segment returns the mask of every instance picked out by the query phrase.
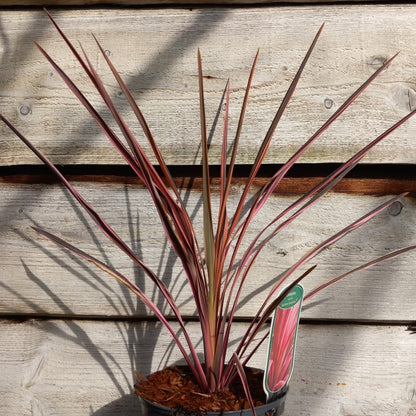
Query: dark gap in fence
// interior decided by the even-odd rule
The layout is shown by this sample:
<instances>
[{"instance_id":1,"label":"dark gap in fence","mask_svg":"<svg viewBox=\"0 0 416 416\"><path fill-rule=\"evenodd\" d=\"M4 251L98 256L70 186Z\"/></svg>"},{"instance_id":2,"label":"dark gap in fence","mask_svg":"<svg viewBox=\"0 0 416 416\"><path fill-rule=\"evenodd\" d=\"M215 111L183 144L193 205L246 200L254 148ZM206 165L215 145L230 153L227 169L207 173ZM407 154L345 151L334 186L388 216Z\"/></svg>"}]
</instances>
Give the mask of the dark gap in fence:
<instances>
[{"instance_id":1,"label":"dark gap in fence","mask_svg":"<svg viewBox=\"0 0 416 416\"><path fill-rule=\"evenodd\" d=\"M374 165L367 164L358 166L333 189L337 192L357 194L376 195L396 194L404 192L410 192L416 197L416 169L414 165L398 165L380 164ZM142 186L128 166L113 165L72 165L58 167L70 181L106 183L116 185L121 183ZM317 184L339 165L335 164L301 164L293 167L279 186L277 192L282 195L288 195L304 193ZM11 185L16 184L53 184L57 181L47 168L41 165L19 165L21 166L0 167L0 183ZM200 166L171 166L170 170L179 188L193 189L197 191L202 189L202 172ZM264 165L261 169L255 182L254 186L259 187L265 184L272 175L279 169L282 165ZM243 185L250 172L250 165L238 165L235 170L233 183L237 185ZM211 172L213 191L219 191L220 166L212 166Z\"/></svg>"},{"instance_id":2,"label":"dark gap in fence","mask_svg":"<svg viewBox=\"0 0 416 416\"><path fill-rule=\"evenodd\" d=\"M361 164L348 174L349 178L388 179L416 179L416 170L415 165L405 164ZM135 177L133 172L127 165L58 165L62 173L66 175L93 176L107 175L125 177ZM337 168L340 164L328 163L326 164L300 164L296 165L288 172L287 177L322 177L327 175ZM24 175L45 175L50 173L44 165L18 165L16 166L4 166L0 167L0 176L4 177ZM202 177L202 167L198 165L172 165L169 169L173 177ZM261 167L257 176L263 178L271 177L282 165L276 164L265 164ZM234 176L238 178L243 178L248 176L251 169L251 165L236 165L234 172ZM214 178L220 176L220 165L211 165L211 174ZM156 170L160 170L158 166Z\"/></svg>"},{"instance_id":3,"label":"dark gap in fence","mask_svg":"<svg viewBox=\"0 0 416 416\"><path fill-rule=\"evenodd\" d=\"M0 315L0 321L12 323L13 324L24 323L31 320L45 321L52 320L74 320L94 321L131 322L135 321L140 322L159 322L157 318L153 316L121 315L108 316L98 315L78 315L56 314L8 314ZM304 325L344 325L367 326L405 326L411 331L416 331L416 321L408 320L381 320L335 319L329 319L301 318L300 323ZM244 323L251 322L251 317L235 317L234 321ZM183 319L187 322L198 322L198 318L194 316L184 316ZM167 320L173 322L177 320L173 317L166 316Z\"/></svg>"}]
</instances>

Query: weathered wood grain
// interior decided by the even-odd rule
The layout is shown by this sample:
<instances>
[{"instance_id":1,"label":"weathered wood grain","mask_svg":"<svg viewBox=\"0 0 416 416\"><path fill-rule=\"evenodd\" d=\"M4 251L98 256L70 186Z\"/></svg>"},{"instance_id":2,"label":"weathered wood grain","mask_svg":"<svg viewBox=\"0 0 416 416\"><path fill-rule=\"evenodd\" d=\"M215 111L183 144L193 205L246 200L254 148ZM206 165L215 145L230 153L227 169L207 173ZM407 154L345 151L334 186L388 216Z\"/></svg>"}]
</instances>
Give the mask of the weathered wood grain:
<instances>
[{"instance_id":1,"label":"weathered wood grain","mask_svg":"<svg viewBox=\"0 0 416 416\"><path fill-rule=\"evenodd\" d=\"M137 399L132 395L133 373L136 368L144 375L165 365L175 363L180 357L171 344L171 338L155 324L59 320L39 321L32 320L18 323L3 320L0 325L0 366L2 374L0 385L1 395L0 412L7 416L72 415L112 416L116 414L131 415L140 415ZM407 332L405 327L385 327L344 325L317 326L300 325L296 361L285 412L285 416L309 415L314 416L330 415L335 416L357 415L380 416L395 416L414 415L416 410L415 394L416 382L414 367L416 356L416 337ZM253 358L252 365L259 367L264 366L264 349ZM237 324L236 329L239 335L244 329L242 324ZM189 325L189 331L194 334L197 324Z\"/></svg>"},{"instance_id":2,"label":"weathered wood grain","mask_svg":"<svg viewBox=\"0 0 416 416\"><path fill-rule=\"evenodd\" d=\"M0 184L0 281L1 287L0 314L27 314L79 316L120 316L143 315L145 312L132 295L122 290L112 278L77 260L38 235L29 227L36 225L57 233L82 249L93 253L144 285L144 276L106 240L74 205L58 185L48 184ZM192 314L194 310L189 291L184 284L185 279L175 255L168 249L151 200L141 187L130 184L75 182L76 187L98 211L172 289L184 314ZM305 309L304 317L319 319L340 319L410 321L416 316L416 287L414 283L415 254L409 254L352 277L324 293ZM262 294L278 275L314 246L389 198L388 196L369 196L332 193L315 205L266 247L254 266L242 298L243 306L239 312L240 316L252 316L262 299ZM315 259L318 267L304 283L309 288L396 248L416 243L414 232L416 220L415 200L406 197L397 208L383 214L356 232L349 235ZM283 208L295 200L295 196L276 196L272 197L249 232L251 237ZM201 193L197 190L182 191L197 230L201 230ZM241 188L236 185L233 189L230 206L236 203ZM147 282L145 286L151 294L153 288ZM154 300L161 302L157 295Z\"/></svg>"},{"instance_id":3,"label":"weathered wood grain","mask_svg":"<svg viewBox=\"0 0 416 416\"><path fill-rule=\"evenodd\" d=\"M308 3L316 4L323 3L338 3L344 0L254 0L184 0L0 0L0 6L71 6L114 5L124 6L145 5L152 5L159 6L163 5L167 6L174 5L188 5L192 6L199 5L220 5L225 4L230 5L270 4L269 3L277 4L281 3L286 4L295 4L299 3L303 4ZM363 0L350 0L350 2L357 2ZM368 0L376 2L376 0Z\"/></svg>"},{"instance_id":4,"label":"weathered wood grain","mask_svg":"<svg viewBox=\"0 0 416 416\"><path fill-rule=\"evenodd\" d=\"M184 8L101 8L53 9L52 13L72 40L82 40L126 120L139 132L89 33L95 33L129 85L146 116L170 165L191 165L200 163L196 51L199 46L203 56L209 130L217 114L222 118L221 98L226 80L231 77L232 97L230 124L234 131L249 69L258 46L261 51L242 140L239 164L251 163L279 103L320 23L327 25L271 146L267 163L283 163L384 60L401 50L396 61L305 155L300 163L322 163L343 161L416 106L414 49L416 6L412 4L328 4L316 6L317 0L282 7L278 4L261 7L239 7L199 8L180 0ZM168 336L134 297L106 275L72 257L37 235L29 226L36 225L55 231L80 247L94 253L143 284L145 278L101 236L95 233L90 223L56 184L5 176L0 179L0 315L9 317L0 321L0 414L9 416L74 415L141 415L136 397L131 394L135 368L144 374L181 359ZM344 281L305 306L302 317L313 320L336 320L334 325L300 325L297 358L284 416L416 416L416 335L405 329L416 317L415 254L410 254ZM117 165L121 160L32 44L40 42L75 79L100 111L104 108L56 36L41 9L1 9L0 16L0 110L57 163L71 165ZM388 198L389 193L416 189L414 174L398 178L347 181L269 246L254 267L237 316L247 318L252 316L271 280L317 243ZM192 317L194 309L175 255L167 249L151 203L139 185L111 176L95 185L84 178L75 182L78 189L84 194L171 288L183 313ZM307 289L364 261L403 245L415 244L414 227L416 220L415 199L407 196L402 203L323 253L314 272L305 283ZM415 120L409 122L367 156L364 162L416 165ZM0 124L0 167L40 163ZM260 218L269 221L280 207L292 202L315 178L297 178L283 184L282 195L273 197ZM197 178L192 188L182 190L199 229L201 196ZM41 5L94 5L96 0L44 0ZM211 161L218 161L221 120L212 135ZM39 5L38 0L0 0L0 5ZM111 4L156 4L155 0L111 0ZM192 339L199 340L198 323L187 323ZM251 364L262 368L265 358L263 349ZM242 335L245 323L236 323L234 337ZM241 183L234 183L232 203L236 202ZM341 324L338 320L368 322L373 325ZM235 0L213 0L212 4L236 4ZM163 308L163 302L156 294L153 299ZM93 316L104 320L73 319ZM52 319L24 319L38 315ZM162 0L158 5L170 5L172 0ZM9 319L22 314L22 321ZM250 235L260 228L258 221ZM241 5L252 0L236 0ZM404 325L385 326L385 322Z\"/></svg>"},{"instance_id":5,"label":"weathered wood grain","mask_svg":"<svg viewBox=\"0 0 416 416\"><path fill-rule=\"evenodd\" d=\"M199 136L196 52L198 46L202 52L206 78L205 82L209 129L214 122L226 81L231 77L232 103L230 118L231 132L235 128L244 88L251 64L258 47L261 51L244 130L239 163L250 163L268 127L274 112L321 22L326 21L325 29L272 144L267 162L284 162L383 61L397 52L402 51L394 63L318 142L303 158L302 162L330 162L344 160L356 150L414 108L416 63L412 44L416 31L415 27L416 9L415 5L350 5L230 8L78 9L52 11L54 16L71 39L82 41L120 109L130 124L134 122L90 35L91 30L96 34L120 71L141 106L169 164L199 164ZM41 10L5 10L1 12L0 110L9 117L56 162L68 164L112 164L121 162L102 135L33 45L33 41L39 41L73 77L91 100L100 110L103 106L52 29ZM414 136L415 121L411 121L367 156L368 163L416 163ZM0 165L30 164L39 162L4 127L0 125ZM211 146L212 160L218 160L221 129L218 125Z\"/></svg>"}]
</instances>

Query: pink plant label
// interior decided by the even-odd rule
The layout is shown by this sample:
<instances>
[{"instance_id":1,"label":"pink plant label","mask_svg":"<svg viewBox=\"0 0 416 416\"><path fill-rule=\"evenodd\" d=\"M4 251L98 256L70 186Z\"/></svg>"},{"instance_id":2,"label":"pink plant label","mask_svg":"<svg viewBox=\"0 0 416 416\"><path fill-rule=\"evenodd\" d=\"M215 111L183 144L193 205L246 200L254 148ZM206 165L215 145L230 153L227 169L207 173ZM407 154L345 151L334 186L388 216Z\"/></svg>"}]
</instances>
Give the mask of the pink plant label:
<instances>
[{"instance_id":1,"label":"pink plant label","mask_svg":"<svg viewBox=\"0 0 416 416\"><path fill-rule=\"evenodd\" d=\"M279 305L274 312L271 324L267 358L265 376L264 374L263 386L269 402L277 397L281 392L285 391L292 373L295 355L295 347L304 291L302 285L296 285L288 294Z\"/></svg>"}]
</instances>

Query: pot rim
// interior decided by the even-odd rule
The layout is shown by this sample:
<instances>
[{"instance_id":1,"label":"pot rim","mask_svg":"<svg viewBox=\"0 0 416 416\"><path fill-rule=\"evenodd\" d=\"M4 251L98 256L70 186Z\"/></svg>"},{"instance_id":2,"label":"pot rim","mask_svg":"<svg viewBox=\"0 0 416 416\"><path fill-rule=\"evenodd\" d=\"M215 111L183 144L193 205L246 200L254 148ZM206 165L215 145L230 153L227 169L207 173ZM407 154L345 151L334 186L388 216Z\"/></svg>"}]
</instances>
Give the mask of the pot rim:
<instances>
[{"instance_id":1,"label":"pot rim","mask_svg":"<svg viewBox=\"0 0 416 416\"><path fill-rule=\"evenodd\" d=\"M278 406L284 403L287 395L288 389L287 389L278 396L278 397L267 403L263 405L254 407L260 413L264 411L265 412ZM225 416L240 413L240 414L244 411L252 411L249 407L248 409L233 410L227 411L217 411L201 412L200 415L206 416L223 415ZM141 396L138 396L140 400L141 400L147 403L151 406L153 406L167 412L172 412L173 408L158 404L147 399ZM188 415L193 415L196 413L191 413Z\"/></svg>"}]
</instances>

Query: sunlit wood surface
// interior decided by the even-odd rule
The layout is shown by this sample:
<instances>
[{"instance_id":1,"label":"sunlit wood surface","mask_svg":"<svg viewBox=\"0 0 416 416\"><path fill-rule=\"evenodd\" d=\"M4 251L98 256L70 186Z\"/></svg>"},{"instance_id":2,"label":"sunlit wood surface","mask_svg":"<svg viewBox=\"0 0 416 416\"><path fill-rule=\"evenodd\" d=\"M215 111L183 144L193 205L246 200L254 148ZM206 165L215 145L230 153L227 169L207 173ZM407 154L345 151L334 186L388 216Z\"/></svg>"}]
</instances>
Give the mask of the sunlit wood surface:
<instances>
[{"instance_id":1,"label":"sunlit wood surface","mask_svg":"<svg viewBox=\"0 0 416 416\"><path fill-rule=\"evenodd\" d=\"M284 161L388 58L401 51L393 63L299 161L303 168L282 183L248 233L251 237L279 212L317 182L330 165L341 162L416 107L416 60L414 52L416 4L309 2L261 6L207 7L171 7L161 1L156 8L128 8L134 2L114 2L112 7L84 7L96 2L64 1L73 8L50 7L51 13L76 45L81 40L124 117L141 138L132 116L91 37L93 31L125 79L146 116L168 164L176 169L175 179L200 230L201 184L197 167L200 163L196 50L200 48L203 58L209 130L212 135L211 162L218 163L224 109L220 101L228 78L231 83L230 130L234 132L250 66L259 46L260 56L250 98L238 162L244 175L245 165L251 163L274 114L316 31L324 21L325 28L273 141L267 161L269 168ZM10 416L87 416L140 415L138 400L132 395L135 369L143 375L181 359L170 338L153 319L137 299L104 274L59 249L38 235L30 226L42 226L117 267L152 292L152 286L94 227L61 187L40 168L40 163L1 123L0 142L0 414ZM142 186L118 166L123 163L85 112L37 50L33 41L39 42L73 78L108 120L102 103L54 31L42 9L34 7L0 8L0 111L56 163L68 171L75 186L169 285L196 341L199 337L199 326L194 320L194 306L177 258L167 246L151 201ZM409 254L347 279L304 305L295 366L284 416L416 416L416 305L415 254ZM409 121L365 157L366 168L343 182L265 248L248 279L233 337L240 337L274 279L312 247L394 195L410 190L410 194L357 232L349 235L310 262L319 266L304 282L307 289L401 246L416 244L416 119ZM244 182L243 176L233 183L230 205L236 204ZM0 5L38 6L37 1L2 1ZM253 358L253 366L264 367L264 350ZM213 178L214 200L218 198L218 179ZM170 315L158 295L153 299Z\"/></svg>"}]
</instances>

